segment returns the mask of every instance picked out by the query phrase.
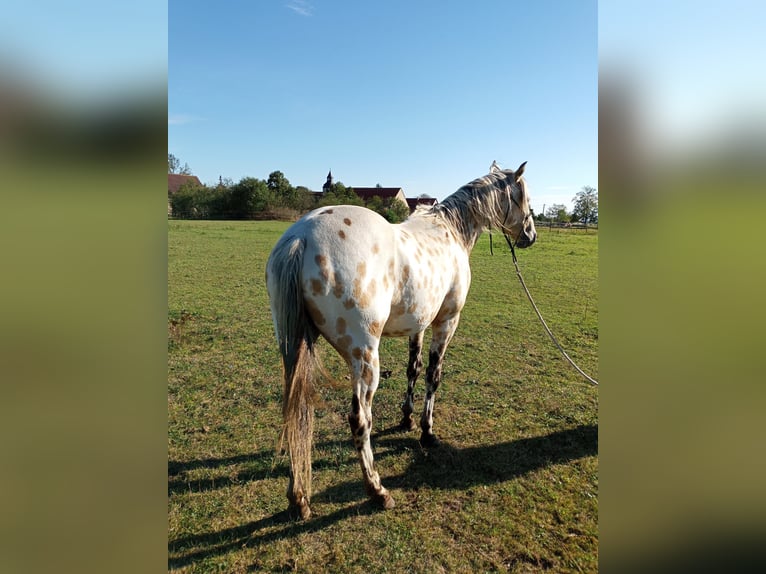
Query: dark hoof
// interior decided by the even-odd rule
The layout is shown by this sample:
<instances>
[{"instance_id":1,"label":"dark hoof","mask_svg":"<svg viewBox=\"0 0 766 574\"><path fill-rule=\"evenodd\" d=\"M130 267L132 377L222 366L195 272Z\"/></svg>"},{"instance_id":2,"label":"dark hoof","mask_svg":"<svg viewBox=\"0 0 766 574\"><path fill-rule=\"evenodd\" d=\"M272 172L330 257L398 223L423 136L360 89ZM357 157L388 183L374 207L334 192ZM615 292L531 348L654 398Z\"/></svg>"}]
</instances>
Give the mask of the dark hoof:
<instances>
[{"instance_id":1,"label":"dark hoof","mask_svg":"<svg viewBox=\"0 0 766 574\"><path fill-rule=\"evenodd\" d=\"M420 439L420 443L423 448L430 448L439 447L440 443L439 439L433 434L422 433Z\"/></svg>"},{"instance_id":2,"label":"dark hoof","mask_svg":"<svg viewBox=\"0 0 766 574\"><path fill-rule=\"evenodd\" d=\"M404 416L399 425L400 430L407 432L412 431L418 429L417 424L411 415L409 416Z\"/></svg>"},{"instance_id":3,"label":"dark hoof","mask_svg":"<svg viewBox=\"0 0 766 574\"><path fill-rule=\"evenodd\" d=\"M395 502L393 498L385 488L382 492L371 495L371 499L375 504L379 506L383 509L388 510L395 508Z\"/></svg>"},{"instance_id":4,"label":"dark hoof","mask_svg":"<svg viewBox=\"0 0 766 574\"><path fill-rule=\"evenodd\" d=\"M309 506L307 502L303 501L299 504L290 504L288 510L289 515L291 519L296 520L307 520L311 515L311 511Z\"/></svg>"}]
</instances>

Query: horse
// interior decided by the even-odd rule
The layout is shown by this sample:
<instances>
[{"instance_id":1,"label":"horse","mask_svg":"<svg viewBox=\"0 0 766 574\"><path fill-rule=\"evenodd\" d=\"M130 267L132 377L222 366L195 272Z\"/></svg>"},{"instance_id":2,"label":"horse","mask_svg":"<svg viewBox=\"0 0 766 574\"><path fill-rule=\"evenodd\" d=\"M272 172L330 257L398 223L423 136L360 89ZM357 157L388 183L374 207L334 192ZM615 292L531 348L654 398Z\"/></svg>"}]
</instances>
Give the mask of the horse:
<instances>
[{"instance_id":1,"label":"horse","mask_svg":"<svg viewBox=\"0 0 766 574\"><path fill-rule=\"evenodd\" d=\"M433 430L434 396L440 384L443 358L457 327L471 281L469 255L485 228L497 227L518 248L530 247L537 239L524 174L526 161L516 170L503 170L493 161L489 174L472 181L436 205L418 208L401 224L391 224L374 211L359 206L339 205L314 209L289 227L274 246L266 266L266 281L274 327L283 366L283 425L280 443L289 453L290 467L287 494L290 514L305 520L311 515L311 459L315 389L323 372L315 346L320 335L340 354L350 369L353 392L348 420L362 471L365 488L372 501L387 510L396 505L375 468L371 445L372 401L380 380L379 344L382 337L409 337L407 389L402 407L402 430L415 430L413 391L423 365L422 352L425 328L432 328L426 375L426 391L420 422L420 443L425 449L439 444Z\"/></svg>"}]
</instances>

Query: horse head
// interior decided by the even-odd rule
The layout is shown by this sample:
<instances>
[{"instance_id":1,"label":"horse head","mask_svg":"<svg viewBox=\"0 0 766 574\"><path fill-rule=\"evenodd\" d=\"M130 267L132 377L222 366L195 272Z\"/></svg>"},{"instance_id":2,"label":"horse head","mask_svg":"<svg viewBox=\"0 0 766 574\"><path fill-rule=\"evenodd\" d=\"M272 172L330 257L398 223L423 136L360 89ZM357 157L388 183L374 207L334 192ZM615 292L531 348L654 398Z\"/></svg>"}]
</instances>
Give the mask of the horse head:
<instances>
[{"instance_id":1,"label":"horse head","mask_svg":"<svg viewBox=\"0 0 766 574\"><path fill-rule=\"evenodd\" d=\"M521 248L527 248L535 242L537 236L529 203L529 196L523 174L527 162L522 163L517 170L502 170L494 161L490 168L490 173L495 175L498 187L502 193L499 198L503 213L500 226L503 232L513 237L515 246Z\"/></svg>"}]
</instances>

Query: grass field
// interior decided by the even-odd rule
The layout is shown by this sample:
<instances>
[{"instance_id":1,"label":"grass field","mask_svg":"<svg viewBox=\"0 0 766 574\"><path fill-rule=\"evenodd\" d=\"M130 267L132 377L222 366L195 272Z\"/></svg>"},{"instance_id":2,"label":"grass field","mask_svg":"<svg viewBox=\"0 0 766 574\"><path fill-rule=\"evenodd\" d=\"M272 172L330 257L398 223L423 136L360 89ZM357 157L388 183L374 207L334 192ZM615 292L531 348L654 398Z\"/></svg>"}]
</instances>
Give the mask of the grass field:
<instances>
[{"instance_id":1,"label":"grass field","mask_svg":"<svg viewBox=\"0 0 766 574\"><path fill-rule=\"evenodd\" d=\"M168 567L178 572L539 572L596 572L598 556L598 395L563 359L543 331L518 282L507 247L495 236L495 256L490 256L488 235L482 236L472 255L473 282L459 327L446 356L434 413L434 430L443 442L440 448L424 452L418 444L419 432L395 432L406 384L407 339L385 339L381 348L381 368L393 371L375 395L372 441L378 471L398 506L382 512L367 501L346 418L352 394L344 364L326 342L320 342L323 359L335 381L323 388L316 419L312 516L307 522L289 522L286 512L287 459L274 450L281 422L281 370L264 282L264 266L271 248L288 224L279 222L168 222ZM537 244L518 253L524 278L544 316L571 357L589 374L598 379L598 233L540 228ZM422 405L425 369L416 389L416 404Z\"/></svg>"}]
</instances>

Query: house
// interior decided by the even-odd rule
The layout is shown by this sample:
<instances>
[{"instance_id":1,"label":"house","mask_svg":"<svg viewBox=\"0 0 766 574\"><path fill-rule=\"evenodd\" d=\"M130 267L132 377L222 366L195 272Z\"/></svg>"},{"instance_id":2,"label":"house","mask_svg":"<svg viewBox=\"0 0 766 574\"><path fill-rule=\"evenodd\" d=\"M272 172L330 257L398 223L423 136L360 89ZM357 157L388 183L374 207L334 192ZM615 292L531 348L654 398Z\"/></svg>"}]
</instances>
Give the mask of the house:
<instances>
[{"instance_id":1,"label":"house","mask_svg":"<svg viewBox=\"0 0 766 574\"><path fill-rule=\"evenodd\" d=\"M418 205L435 205L438 199L428 197L406 198L402 187L361 187L351 186L351 189L366 203L370 201L373 197L379 197L383 200L397 200L407 205L411 214ZM314 192L314 195L319 198L328 190L333 186L333 179L331 171L327 174L327 179L322 188L322 192Z\"/></svg>"},{"instance_id":2,"label":"house","mask_svg":"<svg viewBox=\"0 0 766 574\"><path fill-rule=\"evenodd\" d=\"M419 206L431 206L436 205L438 202L437 198L421 196L416 198L407 198L406 201L410 209L411 214Z\"/></svg>"},{"instance_id":3,"label":"house","mask_svg":"<svg viewBox=\"0 0 766 574\"><path fill-rule=\"evenodd\" d=\"M188 184L201 187L202 185L197 176L180 174L168 173L168 215L172 215L172 210L170 200L171 196L179 190L183 185Z\"/></svg>"},{"instance_id":4,"label":"house","mask_svg":"<svg viewBox=\"0 0 766 574\"><path fill-rule=\"evenodd\" d=\"M197 186L203 186L197 176L180 174L168 173L168 197L175 193L185 184L191 184Z\"/></svg>"},{"instance_id":5,"label":"house","mask_svg":"<svg viewBox=\"0 0 766 574\"><path fill-rule=\"evenodd\" d=\"M406 205L407 201L402 188L384 187L352 187L353 191L366 203L375 196L379 197L384 200L388 199L400 201Z\"/></svg>"}]
</instances>

